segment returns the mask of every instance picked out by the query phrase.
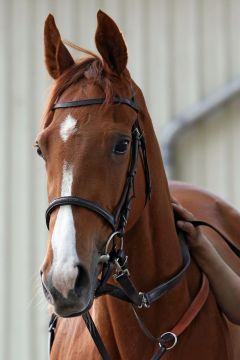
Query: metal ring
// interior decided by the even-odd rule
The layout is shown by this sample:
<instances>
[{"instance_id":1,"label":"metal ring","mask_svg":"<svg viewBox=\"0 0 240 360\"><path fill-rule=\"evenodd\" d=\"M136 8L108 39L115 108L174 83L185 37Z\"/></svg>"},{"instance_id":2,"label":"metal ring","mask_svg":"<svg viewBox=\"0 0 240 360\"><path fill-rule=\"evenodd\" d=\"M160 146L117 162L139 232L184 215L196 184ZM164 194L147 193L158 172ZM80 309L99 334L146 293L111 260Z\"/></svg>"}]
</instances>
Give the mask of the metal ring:
<instances>
[{"instance_id":1,"label":"metal ring","mask_svg":"<svg viewBox=\"0 0 240 360\"><path fill-rule=\"evenodd\" d=\"M171 332L167 332L163 333L160 337L160 341L159 344L161 348L162 346L165 347L166 350L169 350L173 348L177 343L177 335L175 333ZM172 345L168 347L167 347L162 344L161 343L161 338L164 341L163 337L166 335L171 335L173 337L174 341Z\"/></svg>"},{"instance_id":2,"label":"metal ring","mask_svg":"<svg viewBox=\"0 0 240 360\"><path fill-rule=\"evenodd\" d=\"M109 246L111 242L116 235L121 234L119 231L116 231L112 233L109 237L106 243L105 250L105 255L109 254ZM123 237L121 237L121 246L120 248L122 251L123 247Z\"/></svg>"}]
</instances>

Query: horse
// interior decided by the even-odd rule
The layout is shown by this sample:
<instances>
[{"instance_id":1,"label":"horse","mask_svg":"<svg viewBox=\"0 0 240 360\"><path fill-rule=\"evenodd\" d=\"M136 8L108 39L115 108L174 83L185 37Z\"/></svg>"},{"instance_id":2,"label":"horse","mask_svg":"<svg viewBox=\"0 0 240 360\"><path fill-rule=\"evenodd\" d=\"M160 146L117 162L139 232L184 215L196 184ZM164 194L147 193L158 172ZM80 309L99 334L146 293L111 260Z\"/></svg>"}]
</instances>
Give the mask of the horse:
<instances>
[{"instance_id":1,"label":"horse","mask_svg":"<svg viewBox=\"0 0 240 360\"><path fill-rule=\"evenodd\" d=\"M127 68L128 58L126 44L116 23L106 14L99 10L97 14L96 46L100 56L87 51L88 57L75 62L63 41L52 15L47 16L44 32L45 61L48 72L55 81L49 99L41 128L36 141L37 152L44 160L46 164L49 207L46 214L49 229L47 251L41 270L41 278L43 289L54 315L50 330L55 336L51 340L51 360L104 359L108 358L116 360L158 359L164 355L166 360L176 359L181 360L237 360L240 355L239 337L240 327L230 323L219 308L207 280L193 259L189 259L189 254L182 234L176 231L175 220L171 203L173 197L193 213L195 217L211 223L234 243L239 244L240 214L228 204L216 196L199 188L178 182L168 182L166 177L158 143L142 91L132 79ZM203 229L229 265L240 275L239 261L218 235L210 229ZM107 349L108 356L101 355ZM111 296L111 292L120 296Z\"/></svg>"}]
</instances>

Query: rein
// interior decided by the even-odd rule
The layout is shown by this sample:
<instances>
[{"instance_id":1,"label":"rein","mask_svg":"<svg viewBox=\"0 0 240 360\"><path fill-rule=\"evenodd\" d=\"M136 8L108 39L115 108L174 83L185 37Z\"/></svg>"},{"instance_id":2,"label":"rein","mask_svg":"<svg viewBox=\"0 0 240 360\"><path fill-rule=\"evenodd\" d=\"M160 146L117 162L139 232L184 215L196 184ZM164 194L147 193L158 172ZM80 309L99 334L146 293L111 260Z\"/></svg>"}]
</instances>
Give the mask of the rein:
<instances>
[{"instance_id":1,"label":"rein","mask_svg":"<svg viewBox=\"0 0 240 360\"><path fill-rule=\"evenodd\" d=\"M134 182L140 150L141 151L145 178L145 190L146 202L150 199L151 193L151 182L144 136L139 124L137 117L132 127L131 158L124 188L118 204L115 210L111 213L93 201L74 196L65 196L54 199L49 205L46 211L46 223L49 230L50 215L54 210L60 206L71 205L86 208L100 216L112 227L112 232L106 242L105 250L100 257L100 260L103 264L101 279L98 281L95 293L95 298L107 294L132 304L134 314L141 329L148 338L158 344L160 348L153 356L151 360L158 360L169 350L176 346L178 338L196 317L204 305L208 297L209 291L209 284L205 274L202 275L202 284L200 290L191 304L174 328L158 337L154 337L145 325L143 321L136 312L136 308L149 308L154 302L158 300L167 292L177 285L186 273L191 261L190 253L185 241L184 234L181 230L178 233L182 255L182 267L179 272L166 282L160 284L150 291L143 293L136 289L130 278L127 259L123 249L123 239L131 207L131 203L134 196ZM110 360L109 356L107 352L96 327L88 311L81 314L74 314L71 316L77 316L82 315L84 321L103 360ZM95 98L93 99L86 99L56 103L53 106L52 110L67 108L86 106L104 104L106 98ZM138 116L139 108L133 96L131 99L118 97L113 97L112 104L123 104L128 106L134 110ZM54 338L57 321L57 315L53 314L50 320L49 327L49 354L50 354ZM195 226L205 225L210 227L223 237L232 250L240 257L240 249L236 248L230 241L215 228L207 223L200 221L192 221L191 223ZM115 268L115 273L113 277L120 287L115 286L107 283ZM115 237L120 238L121 242L120 248L116 246Z\"/></svg>"}]
</instances>

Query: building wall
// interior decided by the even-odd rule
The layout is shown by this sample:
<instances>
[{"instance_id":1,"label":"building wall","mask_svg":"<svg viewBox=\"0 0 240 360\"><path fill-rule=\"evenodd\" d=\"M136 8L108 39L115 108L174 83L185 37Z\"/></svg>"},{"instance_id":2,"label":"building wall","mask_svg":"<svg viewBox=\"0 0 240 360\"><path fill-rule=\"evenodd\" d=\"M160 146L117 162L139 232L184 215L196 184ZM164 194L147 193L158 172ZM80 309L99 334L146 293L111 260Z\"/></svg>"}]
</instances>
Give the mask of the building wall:
<instances>
[{"instance_id":1,"label":"building wall","mask_svg":"<svg viewBox=\"0 0 240 360\"><path fill-rule=\"evenodd\" d=\"M0 358L7 360L39 360L46 359L47 307L41 295L38 270L43 259L46 245L46 235L44 212L47 204L44 165L36 156L32 148L39 126L41 115L51 81L44 70L42 38L44 20L49 12L53 13L63 37L95 51L93 40L96 26L96 12L100 7L115 19L124 33L129 48L129 68L133 77L143 90L159 139L163 128L177 115L238 75L240 70L240 53L238 43L240 28L240 0L114 0L68 0L0 0L0 43L2 47L0 62L0 160L1 166L0 187L1 191L0 214L0 277L1 285L0 308ZM232 103L221 108L202 123L186 132L179 140L176 155L175 177L202 185L216 192L240 207L240 190L238 186L240 173L238 160L239 148L239 121L240 101L236 98Z\"/></svg>"}]
</instances>

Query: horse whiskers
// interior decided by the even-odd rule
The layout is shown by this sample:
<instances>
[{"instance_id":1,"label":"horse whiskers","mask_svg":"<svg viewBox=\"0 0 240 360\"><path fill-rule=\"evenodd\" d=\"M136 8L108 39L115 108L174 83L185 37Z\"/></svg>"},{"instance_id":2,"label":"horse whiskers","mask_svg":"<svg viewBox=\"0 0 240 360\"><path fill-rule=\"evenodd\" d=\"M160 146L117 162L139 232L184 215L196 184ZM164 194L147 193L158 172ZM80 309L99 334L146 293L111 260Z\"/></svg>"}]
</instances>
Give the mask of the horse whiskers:
<instances>
[{"instance_id":1,"label":"horse whiskers","mask_svg":"<svg viewBox=\"0 0 240 360\"><path fill-rule=\"evenodd\" d=\"M37 308L41 310L44 309L45 311L46 307L46 304L47 306L45 299L43 297L39 297L39 299L36 295L30 300L29 301L26 307L27 307L28 310L34 306L34 308Z\"/></svg>"},{"instance_id":2,"label":"horse whiskers","mask_svg":"<svg viewBox=\"0 0 240 360\"><path fill-rule=\"evenodd\" d=\"M32 307L34 304L34 307L45 307L46 303L42 289L41 285L37 280L37 276L34 280L33 293L31 299L29 299L27 306L28 309Z\"/></svg>"},{"instance_id":3,"label":"horse whiskers","mask_svg":"<svg viewBox=\"0 0 240 360\"><path fill-rule=\"evenodd\" d=\"M62 40L64 44L76 50L84 53L96 58L99 58L99 56L93 52L84 48L81 47L68 40L64 39L65 40Z\"/></svg>"}]
</instances>

